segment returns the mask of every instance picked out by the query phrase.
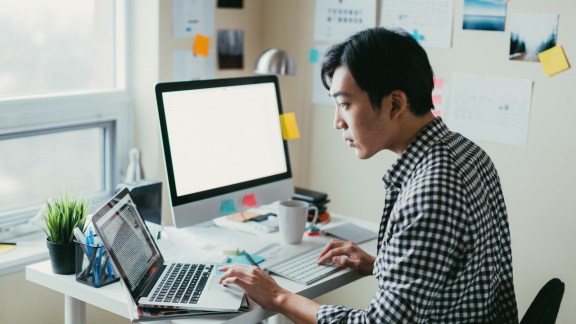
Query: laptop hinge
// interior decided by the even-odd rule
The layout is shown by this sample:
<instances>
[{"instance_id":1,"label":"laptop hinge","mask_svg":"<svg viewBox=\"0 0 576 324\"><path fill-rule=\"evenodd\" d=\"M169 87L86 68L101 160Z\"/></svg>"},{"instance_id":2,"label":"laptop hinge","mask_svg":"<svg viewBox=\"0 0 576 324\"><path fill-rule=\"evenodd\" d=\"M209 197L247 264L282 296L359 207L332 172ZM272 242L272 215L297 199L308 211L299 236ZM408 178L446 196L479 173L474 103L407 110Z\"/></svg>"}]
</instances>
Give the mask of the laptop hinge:
<instances>
[{"instance_id":1,"label":"laptop hinge","mask_svg":"<svg viewBox=\"0 0 576 324\"><path fill-rule=\"evenodd\" d=\"M144 296L148 296L156 283L158 282L159 278L162 274L164 271L166 267L167 266L163 264L156 270L152 278L148 281L141 294L140 297Z\"/></svg>"}]
</instances>

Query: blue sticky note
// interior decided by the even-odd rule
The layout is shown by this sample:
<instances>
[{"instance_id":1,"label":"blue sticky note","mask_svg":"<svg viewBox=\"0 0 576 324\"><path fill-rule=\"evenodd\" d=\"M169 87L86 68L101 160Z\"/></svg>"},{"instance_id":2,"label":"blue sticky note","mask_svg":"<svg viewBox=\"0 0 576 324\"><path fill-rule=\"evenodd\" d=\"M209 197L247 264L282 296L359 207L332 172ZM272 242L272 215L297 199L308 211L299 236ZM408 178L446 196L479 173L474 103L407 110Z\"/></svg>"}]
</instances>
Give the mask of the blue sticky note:
<instances>
[{"instance_id":1,"label":"blue sticky note","mask_svg":"<svg viewBox=\"0 0 576 324\"><path fill-rule=\"evenodd\" d=\"M247 258L242 254L232 256L228 257L228 263L244 264L251 265L251 264ZM262 257L254 254L250 254L251 258L258 264L266 260Z\"/></svg>"},{"instance_id":2,"label":"blue sticky note","mask_svg":"<svg viewBox=\"0 0 576 324\"><path fill-rule=\"evenodd\" d=\"M220 213L224 215L234 213L237 211L235 207L234 200L232 199L227 199L229 200L223 200L221 203Z\"/></svg>"},{"instance_id":3,"label":"blue sticky note","mask_svg":"<svg viewBox=\"0 0 576 324\"><path fill-rule=\"evenodd\" d=\"M309 59L311 63L315 63L318 62L319 56L318 50L316 48L312 48L309 52Z\"/></svg>"}]
</instances>

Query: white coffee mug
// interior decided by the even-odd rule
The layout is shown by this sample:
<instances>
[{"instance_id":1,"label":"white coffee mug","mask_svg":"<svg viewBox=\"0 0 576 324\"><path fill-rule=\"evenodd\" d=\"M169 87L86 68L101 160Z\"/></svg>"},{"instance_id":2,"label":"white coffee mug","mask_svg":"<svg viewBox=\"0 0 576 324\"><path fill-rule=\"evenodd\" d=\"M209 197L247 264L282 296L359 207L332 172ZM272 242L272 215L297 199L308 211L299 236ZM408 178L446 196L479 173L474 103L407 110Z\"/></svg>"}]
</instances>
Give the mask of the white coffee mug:
<instances>
[{"instance_id":1,"label":"white coffee mug","mask_svg":"<svg viewBox=\"0 0 576 324\"><path fill-rule=\"evenodd\" d=\"M286 201L281 201L279 206L278 221L280 234L285 242L291 244L297 244L301 242L303 236L308 215L310 209L314 209L314 217L312 223L316 222L318 215L318 210L316 206L309 205L307 202L294 200L290 200Z\"/></svg>"}]
</instances>

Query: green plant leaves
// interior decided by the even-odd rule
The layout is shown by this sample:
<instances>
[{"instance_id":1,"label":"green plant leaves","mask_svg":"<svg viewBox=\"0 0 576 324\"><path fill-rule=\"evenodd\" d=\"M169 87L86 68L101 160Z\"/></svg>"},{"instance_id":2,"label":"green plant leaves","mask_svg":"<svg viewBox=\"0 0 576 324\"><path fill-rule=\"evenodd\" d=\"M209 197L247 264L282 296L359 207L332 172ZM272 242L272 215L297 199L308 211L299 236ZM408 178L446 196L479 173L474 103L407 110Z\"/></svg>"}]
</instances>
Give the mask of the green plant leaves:
<instances>
[{"instance_id":1,"label":"green plant leaves","mask_svg":"<svg viewBox=\"0 0 576 324\"><path fill-rule=\"evenodd\" d=\"M48 241L55 243L71 243L74 237L73 230L76 226L77 227L84 231L86 221L88 204L84 199L77 198L67 194L55 198L52 200L47 200L44 214L44 218L47 228L46 232Z\"/></svg>"}]
</instances>

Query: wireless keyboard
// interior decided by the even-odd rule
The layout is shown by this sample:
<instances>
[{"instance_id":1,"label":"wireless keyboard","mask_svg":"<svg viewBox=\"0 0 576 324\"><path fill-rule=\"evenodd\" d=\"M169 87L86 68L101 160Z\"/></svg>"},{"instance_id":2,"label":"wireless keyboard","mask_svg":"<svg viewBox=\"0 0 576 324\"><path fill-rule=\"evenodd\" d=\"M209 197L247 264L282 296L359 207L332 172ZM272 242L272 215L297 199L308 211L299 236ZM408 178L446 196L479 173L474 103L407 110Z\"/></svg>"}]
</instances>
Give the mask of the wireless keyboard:
<instances>
[{"instance_id":1,"label":"wireless keyboard","mask_svg":"<svg viewBox=\"0 0 576 324\"><path fill-rule=\"evenodd\" d=\"M320 265L315 263L324 246L320 247L311 249L303 253L287 259L273 265L266 267L264 270L294 281L303 284L308 285L342 269L339 267L331 263L327 263Z\"/></svg>"}]
</instances>

